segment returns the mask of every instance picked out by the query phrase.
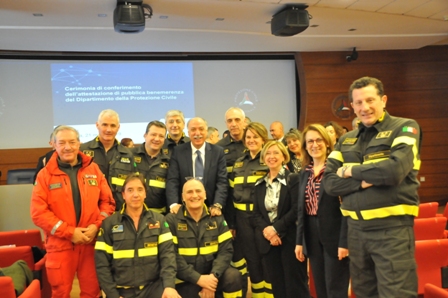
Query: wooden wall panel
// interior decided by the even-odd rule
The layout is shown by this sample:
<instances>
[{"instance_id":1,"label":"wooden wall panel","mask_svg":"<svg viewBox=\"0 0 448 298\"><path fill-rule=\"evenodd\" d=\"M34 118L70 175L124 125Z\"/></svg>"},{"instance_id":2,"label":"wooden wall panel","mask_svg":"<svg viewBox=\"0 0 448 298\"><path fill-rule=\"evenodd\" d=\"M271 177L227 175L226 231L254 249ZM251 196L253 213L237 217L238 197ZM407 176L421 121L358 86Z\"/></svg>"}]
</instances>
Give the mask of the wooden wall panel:
<instances>
[{"instance_id":1,"label":"wooden wall panel","mask_svg":"<svg viewBox=\"0 0 448 298\"><path fill-rule=\"evenodd\" d=\"M448 110L448 46L425 47L417 50L377 51L359 52L359 57L357 61L348 62L344 60L348 52L325 52L301 53L307 93L305 98L306 114L302 112L301 124L322 123L332 120L350 128L351 121L338 119L331 113L331 102L338 94L346 94L352 81L363 76L371 76L379 78L384 84L385 92L388 97L387 110L392 115L414 119L418 121L423 131L423 140L421 150L422 165L419 178L424 177L419 192L422 202L438 200L443 204L448 200Z\"/></svg>"}]
</instances>

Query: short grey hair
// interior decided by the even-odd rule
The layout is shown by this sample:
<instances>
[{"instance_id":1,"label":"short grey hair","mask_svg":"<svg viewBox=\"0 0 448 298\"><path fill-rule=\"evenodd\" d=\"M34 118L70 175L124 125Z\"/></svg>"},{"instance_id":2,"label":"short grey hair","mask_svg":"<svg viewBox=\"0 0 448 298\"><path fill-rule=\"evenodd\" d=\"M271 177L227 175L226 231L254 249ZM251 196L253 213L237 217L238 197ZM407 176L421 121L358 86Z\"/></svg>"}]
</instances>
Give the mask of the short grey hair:
<instances>
[{"instance_id":1,"label":"short grey hair","mask_svg":"<svg viewBox=\"0 0 448 298\"><path fill-rule=\"evenodd\" d=\"M64 131L71 131L75 133L76 137L77 140L80 141L79 132L74 128L70 126L64 125L60 125L55 128L52 135L53 135L53 141L56 142L56 137L59 132Z\"/></svg>"},{"instance_id":2,"label":"short grey hair","mask_svg":"<svg viewBox=\"0 0 448 298\"><path fill-rule=\"evenodd\" d=\"M165 118L165 122L166 124L169 117L178 116L182 119L183 123L185 123L185 118L183 112L179 110L170 110L166 113Z\"/></svg>"},{"instance_id":3,"label":"short grey hair","mask_svg":"<svg viewBox=\"0 0 448 298\"><path fill-rule=\"evenodd\" d=\"M208 127L207 134L207 138L211 138L209 137L216 131L218 131L218 129L214 127Z\"/></svg>"},{"instance_id":4,"label":"short grey hair","mask_svg":"<svg viewBox=\"0 0 448 298\"><path fill-rule=\"evenodd\" d=\"M206 128L208 131L208 126L207 122L204 118L198 117L194 117L190 119L187 124L187 128L189 127L189 123L193 120L197 120L199 119L203 121L204 121Z\"/></svg>"},{"instance_id":5,"label":"short grey hair","mask_svg":"<svg viewBox=\"0 0 448 298\"><path fill-rule=\"evenodd\" d=\"M227 120L226 117L227 113L234 110L240 112L242 114L243 118L246 118L244 110L240 109L242 108L234 107L230 107L225 113L225 121Z\"/></svg>"},{"instance_id":6,"label":"short grey hair","mask_svg":"<svg viewBox=\"0 0 448 298\"><path fill-rule=\"evenodd\" d=\"M100 120L104 117L114 117L116 118L118 123L120 123L119 114L115 111L111 109L108 109L101 111L98 117L98 121L102 121Z\"/></svg>"}]
</instances>

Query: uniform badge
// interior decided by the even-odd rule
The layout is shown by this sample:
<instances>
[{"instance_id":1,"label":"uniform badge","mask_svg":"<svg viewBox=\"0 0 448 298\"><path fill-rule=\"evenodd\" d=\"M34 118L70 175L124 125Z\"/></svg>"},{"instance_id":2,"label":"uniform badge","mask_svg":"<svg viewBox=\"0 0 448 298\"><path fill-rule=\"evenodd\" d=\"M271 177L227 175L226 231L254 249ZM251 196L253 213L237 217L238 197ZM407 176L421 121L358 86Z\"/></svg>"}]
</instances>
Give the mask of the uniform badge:
<instances>
[{"instance_id":1,"label":"uniform badge","mask_svg":"<svg viewBox=\"0 0 448 298\"><path fill-rule=\"evenodd\" d=\"M177 230L183 231L187 231L188 229L188 228L187 224L179 223L178 224Z\"/></svg>"},{"instance_id":2,"label":"uniform badge","mask_svg":"<svg viewBox=\"0 0 448 298\"><path fill-rule=\"evenodd\" d=\"M234 164L234 168L239 168L243 167L244 163L245 162L237 162Z\"/></svg>"},{"instance_id":3,"label":"uniform badge","mask_svg":"<svg viewBox=\"0 0 448 298\"><path fill-rule=\"evenodd\" d=\"M169 150L166 148L164 149L162 149L163 154L168 155L169 154Z\"/></svg>"},{"instance_id":4,"label":"uniform badge","mask_svg":"<svg viewBox=\"0 0 448 298\"><path fill-rule=\"evenodd\" d=\"M169 164L165 162L163 162L160 164L160 168L162 168L167 169L169 166Z\"/></svg>"},{"instance_id":5,"label":"uniform badge","mask_svg":"<svg viewBox=\"0 0 448 298\"><path fill-rule=\"evenodd\" d=\"M145 248L156 247L157 247L157 242L145 242L144 245Z\"/></svg>"},{"instance_id":6,"label":"uniform badge","mask_svg":"<svg viewBox=\"0 0 448 298\"><path fill-rule=\"evenodd\" d=\"M141 163L142 158L140 157L134 156L134 159L135 163Z\"/></svg>"},{"instance_id":7,"label":"uniform badge","mask_svg":"<svg viewBox=\"0 0 448 298\"><path fill-rule=\"evenodd\" d=\"M210 241L208 242L204 242L204 246L210 246L219 245L219 242L217 241Z\"/></svg>"},{"instance_id":8,"label":"uniform badge","mask_svg":"<svg viewBox=\"0 0 448 298\"><path fill-rule=\"evenodd\" d=\"M94 156L94 151L90 150L83 150L83 153L88 156L93 158Z\"/></svg>"},{"instance_id":9,"label":"uniform badge","mask_svg":"<svg viewBox=\"0 0 448 298\"><path fill-rule=\"evenodd\" d=\"M162 182L166 182L166 178L164 177L162 177L156 176L155 180L158 181Z\"/></svg>"},{"instance_id":10,"label":"uniform badge","mask_svg":"<svg viewBox=\"0 0 448 298\"><path fill-rule=\"evenodd\" d=\"M364 162L365 162L378 159L386 159L390 157L391 151L389 150L384 150L386 151L381 151L368 154L364 156Z\"/></svg>"},{"instance_id":11,"label":"uniform badge","mask_svg":"<svg viewBox=\"0 0 448 298\"><path fill-rule=\"evenodd\" d=\"M262 176L266 175L267 172L265 171L254 171L253 174L253 176Z\"/></svg>"},{"instance_id":12,"label":"uniform badge","mask_svg":"<svg viewBox=\"0 0 448 298\"><path fill-rule=\"evenodd\" d=\"M121 163L129 163L127 164L131 163L130 159L127 157L122 157L120 160Z\"/></svg>"},{"instance_id":13,"label":"uniform badge","mask_svg":"<svg viewBox=\"0 0 448 298\"><path fill-rule=\"evenodd\" d=\"M118 178L120 179L124 179L124 181L127 177L127 175L122 174L118 174Z\"/></svg>"},{"instance_id":14,"label":"uniform badge","mask_svg":"<svg viewBox=\"0 0 448 298\"><path fill-rule=\"evenodd\" d=\"M49 187L50 191L51 190L55 189L60 188L62 187L62 183L53 183L55 184L50 184Z\"/></svg>"},{"instance_id":15,"label":"uniform badge","mask_svg":"<svg viewBox=\"0 0 448 298\"><path fill-rule=\"evenodd\" d=\"M224 154L227 154L231 151L227 148L225 149L224 150Z\"/></svg>"},{"instance_id":16,"label":"uniform badge","mask_svg":"<svg viewBox=\"0 0 448 298\"><path fill-rule=\"evenodd\" d=\"M413 127L407 126L406 126L402 128L402 132L408 132L413 134L417 134L417 129Z\"/></svg>"},{"instance_id":17,"label":"uniform badge","mask_svg":"<svg viewBox=\"0 0 448 298\"><path fill-rule=\"evenodd\" d=\"M94 179L89 179L87 180L89 185L92 186L97 186L98 184L96 180Z\"/></svg>"},{"instance_id":18,"label":"uniform badge","mask_svg":"<svg viewBox=\"0 0 448 298\"><path fill-rule=\"evenodd\" d=\"M120 233L124 231L123 225L116 225L112 227L112 233Z\"/></svg>"},{"instance_id":19,"label":"uniform badge","mask_svg":"<svg viewBox=\"0 0 448 298\"><path fill-rule=\"evenodd\" d=\"M206 230L212 230L217 229L217 222L215 221L211 222L206 223Z\"/></svg>"},{"instance_id":20,"label":"uniform badge","mask_svg":"<svg viewBox=\"0 0 448 298\"><path fill-rule=\"evenodd\" d=\"M159 229L160 227L160 223L161 222L157 221L154 223L148 223L148 228L151 229Z\"/></svg>"},{"instance_id":21,"label":"uniform badge","mask_svg":"<svg viewBox=\"0 0 448 298\"><path fill-rule=\"evenodd\" d=\"M357 138L346 138L343 143L343 145L353 145L357 142Z\"/></svg>"},{"instance_id":22,"label":"uniform badge","mask_svg":"<svg viewBox=\"0 0 448 298\"><path fill-rule=\"evenodd\" d=\"M87 179L92 179L90 178L96 179L97 177L97 175L90 175L86 174L84 177Z\"/></svg>"},{"instance_id":23,"label":"uniform badge","mask_svg":"<svg viewBox=\"0 0 448 298\"><path fill-rule=\"evenodd\" d=\"M376 139L389 138L392 132L392 130L388 130L390 131L383 131L378 133L376 137Z\"/></svg>"}]
</instances>

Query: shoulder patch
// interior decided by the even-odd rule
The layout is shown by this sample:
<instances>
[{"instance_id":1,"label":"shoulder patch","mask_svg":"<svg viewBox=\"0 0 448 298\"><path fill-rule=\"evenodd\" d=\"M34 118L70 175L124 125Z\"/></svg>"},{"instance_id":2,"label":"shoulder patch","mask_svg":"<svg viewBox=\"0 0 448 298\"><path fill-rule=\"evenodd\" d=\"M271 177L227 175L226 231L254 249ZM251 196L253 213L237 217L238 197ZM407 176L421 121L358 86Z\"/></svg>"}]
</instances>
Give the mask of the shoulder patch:
<instances>
[{"instance_id":1,"label":"shoulder patch","mask_svg":"<svg viewBox=\"0 0 448 298\"><path fill-rule=\"evenodd\" d=\"M234 168L239 168L243 167L244 163L245 162L237 162L234 164Z\"/></svg>"},{"instance_id":2,"label":"shoulder patch","mask_svg":"<svg viewBox=\"0 0 448 298\"><path fill-rule=\"evenodd\" d=\"M120 233L124 231L123 225L116 225L112 227L112 233Z\"/></svg>"},{"instance_id":3,"label":"shoulder patch","mask_svg":"<svg viewBox=\"0 0 448 298\"><path fill-rule=\"evenodd\" d=\"M224 149L224 154L227 154L231 151L227 148Z\"/></svg>"},{"instance_id":4,"label":"shoulder patch","mask_svg":"<svg viewBox=\"0 0 448 298\"><path fill-rule=\"evenodd\" d=\"M407 126L406 126L402 128L402 132L408 132L413 134L417 134L417 129L413 127Z\"/></svg>"}]
</instances>

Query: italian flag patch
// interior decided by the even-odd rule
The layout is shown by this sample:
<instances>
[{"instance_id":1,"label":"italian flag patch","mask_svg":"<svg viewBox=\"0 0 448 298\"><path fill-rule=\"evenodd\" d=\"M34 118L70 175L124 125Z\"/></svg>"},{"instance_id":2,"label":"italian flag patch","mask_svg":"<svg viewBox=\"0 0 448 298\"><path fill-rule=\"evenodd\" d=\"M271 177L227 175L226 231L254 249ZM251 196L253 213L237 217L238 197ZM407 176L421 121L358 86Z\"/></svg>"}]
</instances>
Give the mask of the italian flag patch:
<instances>
[{"instance_id":1,"label":"italian flag patch","mask_svg":"<svg viewBox=\"0 0 448 298\"><path fill-rule=\"evenodd\" d=\"M407 132L415 134L417 134L417 129L413 127L407 126L406 126L402 128L402 132Z\"/></svg>"}]
</instances>

